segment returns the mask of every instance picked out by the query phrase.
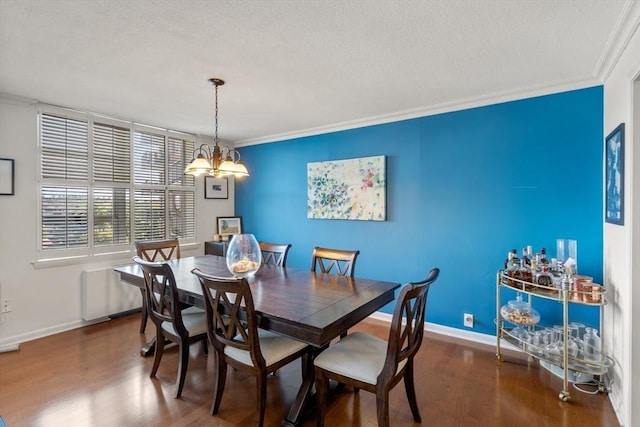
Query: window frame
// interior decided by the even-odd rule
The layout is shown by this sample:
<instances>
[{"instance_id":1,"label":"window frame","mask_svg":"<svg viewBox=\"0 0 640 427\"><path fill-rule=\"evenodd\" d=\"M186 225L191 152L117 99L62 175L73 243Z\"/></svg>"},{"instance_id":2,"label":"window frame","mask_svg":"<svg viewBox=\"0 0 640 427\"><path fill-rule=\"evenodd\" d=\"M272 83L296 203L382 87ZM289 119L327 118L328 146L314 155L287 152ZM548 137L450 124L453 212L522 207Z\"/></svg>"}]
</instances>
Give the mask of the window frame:
<instances>
[{"instance_id":1,"label":"window frame","mask_svg":"<svg viewBox=\"0 0 640 427\"><path fill-rule=\"evenodd\" d=\"M136 207L134 196L136 190L147 189L162 190L164 194L164 238L169 238L171 229L169 206L170 191L185 191L193 194L193 236L179 237L181 244L196 243L197 205L195 178L177 185L169 183L169 139L174 138L192 143L194 147L200 144L200 137L190 134L113 118L98 114L85 112L39 103L37 110L37 148L38 164L36 169L37 177L37 260L53 260L58 259L131 252L135 241L135 211ZM43 178L42 173L42 115L51 115L68 119L85 121L87 125L88 151L88 175L86 180ZM87 247L46 249L43 246L43 188L49 186L72 187L86 187L88 202L87 208L88 220L88 242ZM130 167L128 183L112 181L96 181L94 177L94 123L129 129L129 157ZM129 193L129 243L119 244L96 245L94 233L94 190L102 188L127 188ZM151 185L134 184L134 140L136 132L150 133L163 136L164 142L164 183ZM185 161L192 155L192 151L184 150Z\"/></svg>"}]
</instances>

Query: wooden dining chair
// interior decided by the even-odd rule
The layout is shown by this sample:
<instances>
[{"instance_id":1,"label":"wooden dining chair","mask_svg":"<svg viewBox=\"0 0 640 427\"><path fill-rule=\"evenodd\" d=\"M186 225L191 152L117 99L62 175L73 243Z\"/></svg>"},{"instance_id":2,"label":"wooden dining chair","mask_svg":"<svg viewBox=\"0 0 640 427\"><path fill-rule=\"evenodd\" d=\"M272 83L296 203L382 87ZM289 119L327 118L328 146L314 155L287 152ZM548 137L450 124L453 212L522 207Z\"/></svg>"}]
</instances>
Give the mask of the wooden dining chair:
<instances>
[{"instance_id":1,"label":"wooden dining chair","mask_svg":"<svg viewBox=\"0 0 640 427\"><path fill-rule=\"evenodd\" d=\"M184 385L189 359L189 345L195 342L202 341L204 354L208 354L208 347L206 327L206 315L203 310L188 308L183 310L179 300L179 296L173 271L168 264L146 261L137 256L133 259L142 268L145 281L145 293L149 316L156 327L156 345L153 366L149 377L155 377L162 358L166 339L179 345L179 362L174 397L179 399Z\"/></svg>"},{"instance_id":2,"label":"wooden dining chair","mask_svg":"<svg viewBox=\"0 0 640 427\"><path fill-rule=\"evenodd\" d=\"M360 251L358 250L353 251L320 247L316 246L312 252L311 271L317 271L318 266L322 273L334 274L347 277L353 277L355 273L355 263ZM339 335L342 339L349 333L345 330Z\"/></svg>"},{"instance_id":3,"label":"wooden dining chair","mask_svg":"<svg viewBox=\"0 0 640 427\"><path fill-rule=\"evenodd\" d=\"M414 383L414 357L420 347L423 340L425 311L428 291L439 275L439 268L432 268L424 281L408 283L401 289L394 310L388 341L366 333L354 332L321 352L314 360L314 368L318 407L317 426L323 427L326 410L329 379L354 387L356 391L363 389L376 394L377 418L379 427L389 427L389 392L400 380L404 379L405 389L410 408L415 422L422 422L416 398Z\"/></svg>"},{"instance_id":4,"label":"wooden dining chair","mask_svg":"<svg viewBox=\"0 0 640 427\"><path fill-rule=\"evenodd\" d=\"M262 263L266 265L273 265L277 266L286 267L286 262L289 251L293 244L281 244L265 242L259 242L259 245L262 252Z\"/></svg>"},{"instance_id":5,"label":"wooden dining chair","mask_svg":"<svg viewBox=\"0 0 640 427\"><path fill-rule=\"evenodd\" d=\"M153 241L137 241L134 243L136 250L137 256L144 260L152 262L161 261L165 261L174 258L180 258L180 247L178 239L167 239L169 240ZM140 333L144 333L147 323L148 316L146 304L145 290L141 288L142 298L142 305L141 316Z\"/></svg>"},{"instance_id":6,"label":"wooden dining chair","mask_svg":"<svg viewBox=\"0 0 640 427\"><path fill-rule=\"evenodd\" d=\"M196 268L192 272L199 278L204 296L207 316L207 331L215 352L215 375L213 401L211 411L212 416L218 412L225 386L227 367L229 365L238 370L256 377L257 388L258 415L256 421L257 426L263 426L266 405L267 375L301 357L303 373L312 368L310 347L305 343L258 328L252 293L246 278L221 278L208 275Z\"/></svg>"},{"instance_id":7,"label":"wooden dining chair","mask_svg":"<svg viewBox=\"0 0 640 427\"><path fill-rule=\"evenodd\" d=\"M317 271L317 267L320 267L320 272L352 277L354 276L356 259L361 251L357 250L354 251L326 248L316 246L312 252L311 271Z\"/></svg>"}]
</instances>

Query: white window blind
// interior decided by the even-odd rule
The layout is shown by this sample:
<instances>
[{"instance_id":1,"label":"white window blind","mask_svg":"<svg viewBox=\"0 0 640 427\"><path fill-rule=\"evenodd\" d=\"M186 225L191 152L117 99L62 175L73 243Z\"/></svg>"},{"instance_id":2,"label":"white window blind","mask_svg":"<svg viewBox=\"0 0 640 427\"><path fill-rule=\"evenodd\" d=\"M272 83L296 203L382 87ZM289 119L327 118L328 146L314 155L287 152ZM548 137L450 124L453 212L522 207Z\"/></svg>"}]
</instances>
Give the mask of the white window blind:
<instances>
[{"instance_id":1,"label":"white window blind","mask_svg":"<svg viewBox=\"0 0 640 427\"><path fill-rule=\"evenodd\" d=\"M41 217L42 245L43 249L62 249L83 248L88 246L88 189L83 187L42 186L42 208Z\"/></svg>"},{"instance_id":2,"label":"white window blind","mask_svg":"<svg viewBox=\"0 0 640 427\"><path fill-rule=\"evenodd\" d=\"M130 163L130 133L129 129L114 126L100 123L94 123L93 128L93 176L96 181L101 181L121 183L129 183L131 170Z\"/></svg>"},{"instance_id":3,"label":"white window blind","mask_svg":"<svg viewBox=\"0 0 640 427\"><path fill-rule=\"evenodd\" d=\"M178 238L195 235L195 196L193 191L169 190L169 205L168 209L169 217L169 236Z\"/></svg>"},{"instance_id":4,"label":"white window blind","mask_svg":"<svg viewBox=\"0 0 640 427\"><path fill-rule=\"evenodd\" d=\"M134 137L134 184L161 185L165 185L165 140L164 136L141 132L135 132Z\"/></svg>"},{"instance_id":5,"label":"white window blind","mask_svg":"<svg viewBox=\"0 0 640 427\"><path fill-rule=\"evenodd\" d=\"M135 129L132 123L96 118L88 114L76 114L71 117L42 110L40 114L41 184L41 251L83 249L90 252L112 246L130 245L135 240L157 240L173 237L192 240L195 236L195 196L194 177L182 174L193 153L194 143L163 130L146 131Z\"/></svg>"},{"instance_id":6,"label":"white window blind","mask_svg":"<svg viewBox=\"0 0 640 427\"><path fill-rule=\"evenodd\" d=\"M110 245L127 244L131 242L130 235L130 195L129 188L94 188L93 193L93 219L94 223L93 227L94 245L98 246L105 245Z\"/></svg>"},{"instance_id":7,"label":"white window blind","mask_svg":"<svg viewBox=\"0 0 640 427\"><path fill-rule=\"evenodd\" d=\"M41 120L41 162L43 178L50 178L88 180L88 122L51 115L42 115Z\"/></svg>"},{"instance_id":8,"label":"white window blind","mask_svg":"<svg viewBox=\"0 0 640 427\"><path fill-rule=\"evenodd\" d=\"M166 229L165 222L166 218L165 207L165 192L162 190L146 190L140 189L134 191L135 209L134 222L135 240L157 240L164 239L166 234L165 229Z\"/></svg>"},{"instance_id":9,"label":"white window blind","mask_svg":"<svg viewBox=\"0 0 640 427\"><path fill-rule=\"evenodd\" d=\"M168 137L168 162L169 184L172 185L194 186L194 176L184 174L184 170L191 161L192 154L194 150L194 143L186 140L174 137Z\"/></svg>"}]
</instances>

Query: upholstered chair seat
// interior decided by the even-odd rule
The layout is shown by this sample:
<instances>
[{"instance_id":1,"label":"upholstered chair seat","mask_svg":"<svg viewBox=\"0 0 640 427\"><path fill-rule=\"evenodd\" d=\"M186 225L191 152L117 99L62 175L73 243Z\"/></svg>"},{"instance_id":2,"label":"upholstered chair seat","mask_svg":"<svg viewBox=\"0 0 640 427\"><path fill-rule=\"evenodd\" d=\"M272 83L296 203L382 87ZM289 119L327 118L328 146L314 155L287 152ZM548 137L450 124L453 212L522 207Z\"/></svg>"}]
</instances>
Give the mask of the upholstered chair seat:
<instances>
[{"instance_id":1,"label":"upholstered chair seat","mask_svg":"<svg viewBox=\"0 0 640 427\"><path fill-rule=\"evenodd\" d=\"M326 370L340 375L349 376L355 379L372 385L376 385L377 379L385 364L388 342L378 337L368 334L360 332L353 332L325 350L315 359L314 365ZM398 371L402 369L406 363L406 359L398 364Z\"/></svg>"},{"instance_id":2,"label":"upholstered chair seat","mask_svg":"<svg viewBox=\"0 0 640 427\"><path fill-rule=\"evenodd\" d=\"M291 339L263 329L258 329L258 335L260 350L267 366L272 365L276 362L285 358L306 348L306 344L296 340ZM237 347L226 346L224 350L224 354L235 360L248 366L254 366L251 357L250 351L238 349ZM237 335L236 339L241 339Z\"/></svg>"}]
</instances>

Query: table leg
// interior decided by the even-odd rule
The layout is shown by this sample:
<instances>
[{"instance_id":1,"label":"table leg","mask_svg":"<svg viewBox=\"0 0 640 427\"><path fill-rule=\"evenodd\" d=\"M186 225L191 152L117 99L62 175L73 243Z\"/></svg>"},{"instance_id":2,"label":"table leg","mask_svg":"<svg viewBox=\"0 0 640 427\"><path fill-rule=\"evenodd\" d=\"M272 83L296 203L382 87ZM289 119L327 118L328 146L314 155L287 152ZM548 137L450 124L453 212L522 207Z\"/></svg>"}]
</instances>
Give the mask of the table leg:
<instances>
[{"instance_id":1,"label":"table leg","mask_svg":"<svg viewBox=\"0 0 640 427\"><path fill-rule=\"evenodd\" d=\"M314 381L313 359L311 359L304 375L303 381L292 406L286 418L282 421L281 426L284 427L292 427L301 425L304 420L305 410L306 409L310 410L309 405L315 396L312 394Z\"/></svg>"},{"instance_id":2,"label":"table leg","mask_svg":"<svg viewBox=\"0 0 640 427\"><path fill-rule=\"evenodd\" d=\"M313 389L314 379L311 379L311 386L308 386L304 381L293 404L288 415L281 424L282 427L289 427L300 426L312 413L316 408L316 396ZM345 385L330 379L329 386L328 395L331 396L338 392Z\"/></svg>"},{"instance_id":3,"label":"table leg","mask_svg":"<svg viewBox=\"0 0 640 427\"><path fill-rule=\"evenodd\" d=\"M314 373L314 366L313 361L318 354L329 345L320 348L316 348L312 350L306 363L302 360L303 380L296 397L287 416L281 423L281 427L292 427L302 425L303 421L315 410L316 406L314 387L315 378Z\"/></svg>"},{"instance_id":4,"label":"table leg","mask_svg":"<svg viewBox=\"0 0 640 427\"><path fill-rule=\"evenodd\" d=\"M140 355L143 357L148 357L154 354L156 345L156 337L154 336L140 351Z\"/></svg>"}]
</instances>

